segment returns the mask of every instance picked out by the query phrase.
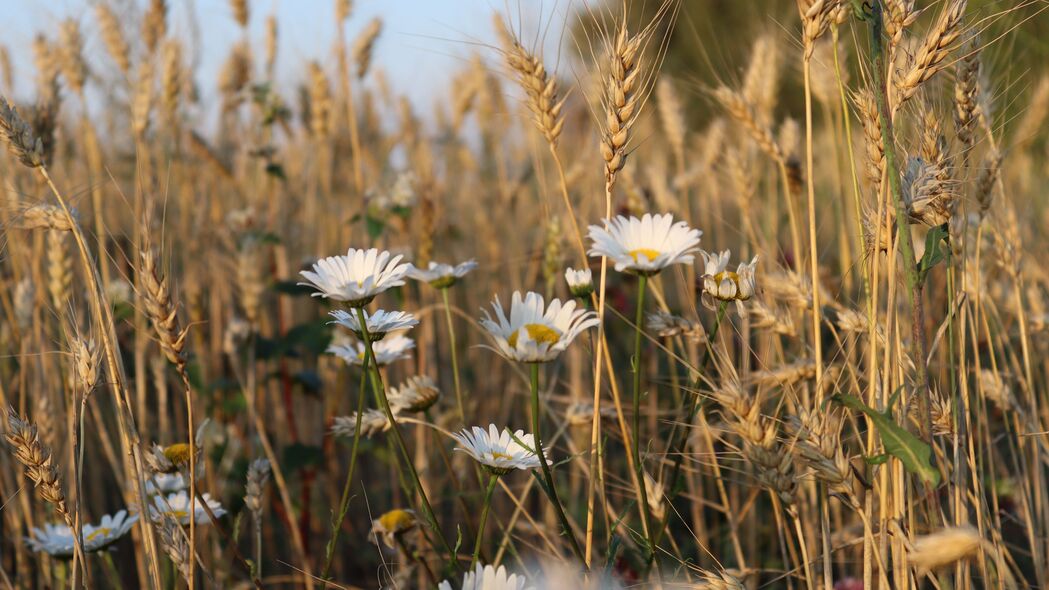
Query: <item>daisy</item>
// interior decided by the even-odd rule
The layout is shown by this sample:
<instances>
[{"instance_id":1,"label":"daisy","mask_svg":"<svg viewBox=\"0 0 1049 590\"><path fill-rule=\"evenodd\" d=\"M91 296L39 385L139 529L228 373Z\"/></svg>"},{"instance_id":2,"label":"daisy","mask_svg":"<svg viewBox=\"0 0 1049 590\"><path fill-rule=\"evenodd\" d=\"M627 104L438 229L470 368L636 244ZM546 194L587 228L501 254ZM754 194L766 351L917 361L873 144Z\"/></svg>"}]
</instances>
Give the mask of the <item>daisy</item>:
<instances>
[{"instance_id":1,"label":"daisy","mask_svg":"<svg viewBox=\"0 0 1049 590\"><path fill-rule=\"evenodd\" d=\"M167 494L184 490L188 487L188 478L183 477L181 473L176 472L168 474L164 473L156 473L145 481L145 491L147 495ZM202 470L198 470L196 476L200 479L203 475Z\"/></svg>"},{"instance_id":2,"label":"daisy","mask_svg":"<svg viewBox=\"0 0 1049 590\"><path fill-rule=\"evenodd\" d=\"M491 565L484 566L476 564L475 569L464 575L460 590L535 590L530 586L526 587L527 581L521 574L509 574L504 565L494 569ZM452 585L446 580L439 584L438 590L453 590Z\"/></svg>"},{"instance_id":3,"label":"daisy","mask_svg":"<svg viewBox=\"0 0 1049 590\"><path fill-rule=\"evenodd\" d=\"M388 332L411 329L419 323L411 314L399 311L393 311L387 312L380 309L371 314L364 312L367 330L372 342L380 341ZM360 330L359 319L356 312L349 312L342 310L335 310L328 313L336 320L329 323L335 323L347 328L360 338L365 338Z\"/></svg>"},{"instance_id":4,"label":"daisy","mask_svg":"<svg viewBox=\"0 0 1049 590\"><path fill-rule=\"evenodd\" d=\"M352 307L364 307L377 295L390 288L404 285L403 277L409 268L409 264L399 264L402 256L393 256L390 252L373 249L366 250L350 248L346 256L333 256L322 259L313 265L313 270L299 273L309 282L299 284L316 287L319 291L313 295L346 302Z\"/></svg>"},{"instance_id":5,"label":"daisy","mask_svg":"<svg viewBox=\"0 0 1049 590\"><path fill-rule=\"evenodd\" d=\"M99 551L110 546L127 534L138 519L138 515L128 515L127 510L121 510L114 515L104 515L99 525L85 524L83 530L84 551L89 553ZM54 557L69 558L73 556L75 535L74 531L66 524L45 524L43 529L33 528L31 537L26 538L26 542L34 552L45 552Z\"/></svg>"},{"instance_id":6,"label":"daisy","mask_svg":"<svg viewBox=\"0 0 1049 590\"><path fill-rule=\"evenodd\" d=\"M672 214L658 215L645 214L642 218L618 216L612 220L606 220L607 229L596 225L589 226L589 237L594 244L588 253L592 256L612 259L616 271L648 275L654 275L672 264L691 264L694 258L693 253L697 251L702 231L690 228L685 221L673 222Z\"/></svg>"},{"instance_id":7,"label":"daisy","mask_svg":"<svg viewBox=\"0 0 1049 590\"><path fill-rule=\"evenodd\" d=\"M399 334L373 343L374 360L378 366L385 366L393 362L411 358L410 352L415 346L414 340ZM358 366L363 365L366 349L363 342L359 341L351 344L337 345L330 345L327 351L341 358L349 364Z\"/></svg>"},{"instance_id":8,"label":"daisy","mask_svg":"<svg viewBox=\"0 0 1049 590\"><path fill-rule=\"evenodd\" d=\"M172 474L184 469L188 470L191 457L197 457L196 473L202 473L203 469L202 450L205 431L211 419L205 419L197 429L194 439L194 444L196 448L191 450L190 444L186 442L180 442L163 447L158 444L154 443L150 451L146 456L147 462L154 473L163 474Z\"/></svg>"},{"instance_id":9,"label":"daisy","mask_svg":"<svg viewBox=\"0 0 1049 590\"><path fill-rule=\"evenodd\" d=\"M476 268L477 264L475 260L471 259L454 266L443 263L430 262L425 270L410 264L406 276L419 281L428 283L432 286L439 289L445 289L454 285L457 281Z\"/></svg>"},{"instance_id":10,"label":"daisy","mask_svg":"<svg viewBox=\"0 0 1049 590\"><path fill-rule=\"evenodd\" d=\"M509 360L534 363L551 361L567 348L576 337L585 330L598 325L599 321L595 313L576 309L576 302L572 300L562 304L559 299L552 299L547 307L542 296L533 292L528 292L523 299L520 293L515 291L512 297L509 319L497 297L493 304L495 319L484 309L485 317L479 321L489 333L501 354Z\"/></svg>"},{"instance_id":11,"label":"daisy","mask_svg":"<svg viewBox=\"0 0 1049 590\"><path fill-rule=\"evenodd\" d=\"M159 521L165 516L169 517L186 526L190 523L190 498L185 490L165 496L154 496L154 505L150 507L151 518L155 521ZM207 524L211 522L202 504L201 499L197 497L193 504L193 518L197 524ZM202 498L216 518L223 516L226 512L219 502L211 498L210 494L204 493Z\"/></svg>"},{"instance_id":12,"label":"daisy","mask_svg":"<svg viewBox=\"0 0 1049 590\"><path fill-rule=\"evenodd\" d=\"M739 302L749 300L755 293L755 282L754 275L758 256L754 257L750 263L740 263L735 272L728 270L730 252L728 250L715 254L700 251L704 259L703 284L703 297L706 304L711 307L712 299L723 301L735 301Z\"/></svg>"},{"instance_id":13,"label":"daisy","mask_svg":"<svg viewBox=\"0 0 1049 590\"><path fill-rule=\"evenodd\" d=\"M452 435L462 446L455 449L466 452L494 475L504 475L516 469L529 470L540 467L540 460L535 451L535 441L532 434L525 434L521 429L512 433L504 428L501 432L491 423L487 431L480 427L474 427L470 430L465 429Z\"/></svg>"},{"instance_id":14,"label":"daisy","mask_svg":"<svg viewBox=\"0 0 1049 590\"><path fill-rule=\"evenodd\" d=\"M364 411L361 417L361 434L366 437L370 437L381 432L389 430L390 424L385 413L379 410L369 409ZM354 437L356 430L357 413L346 416L335 416L331 432L336 436L347 437ZM391 407L395 413L400 409L395 406Z\"/></svg>"},{"instance_id":15,"label":"daisy","mask_svg":"<svg viewBox=\"0 0 1049 590\"><path fill-rule=\"evenodd\" d=\"M438 400L440 396L440 391L433 379L427 376L415 376L409 378L399 387L391 387L388 393L388 399L395 413L400 410L412 412L421 412L433 406Z\"/></svg>"},{"instance_id":16,"label":"daisy","mask_svg":"<svg viewBox=\"0 0 1049 590\"><path fill-rule=\"evenodd\" d=\"M592 271L588 268L578 270L571 268L567 268L565 274L565 278L571 293L574 297L584 298L588 297L594 290L592 279Z\"/></svg>"},{"instance_id":17,"label":"daisy","mask_svg":"<svg viewBox=\"0 0 1049 590\"><path fill-rule=\"evenodd\" d=\"M395 547L397 537L412 530L418 526L418 520L414 511L406 509L394 509L383 514L377 519L373 520L371 532L378 537L382 537L384 544L391 548Z\"/></svg>"}]
</instances>

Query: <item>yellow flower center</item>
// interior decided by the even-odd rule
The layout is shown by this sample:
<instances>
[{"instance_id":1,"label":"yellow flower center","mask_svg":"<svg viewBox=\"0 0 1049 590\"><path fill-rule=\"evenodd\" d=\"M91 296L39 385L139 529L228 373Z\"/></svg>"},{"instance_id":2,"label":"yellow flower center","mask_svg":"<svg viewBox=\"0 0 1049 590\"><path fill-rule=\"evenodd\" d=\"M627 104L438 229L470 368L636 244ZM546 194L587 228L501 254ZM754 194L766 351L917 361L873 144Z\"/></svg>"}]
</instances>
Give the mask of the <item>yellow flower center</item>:
<instances>
[{"instance_id":1,"label":"yellow flower center","mask_svg":"<svg viewBox=\"0 0 1049 590\"><path fill-rule=\"evenodd\" d=\"M538 343L556 344L560 339L560 333L556 330L544 324L530 323L524 325L522 329L526 330L529 338ZM517 330L508 337L508 343L510 347L516 349L520 330Z\"/></svg>"},{"instance_id":2,"label":"yellow flower center","mask_svg":"<svg viewBox=\"0 0 1049 590\"><path fill-rule=\"evenodd\" d=\"M650 262L655 260L661 254L658 251L646 248L641 248L627 252L633 258L635 262L641 262L640 257L643 256Z\"/></svg>"},{"instance_id":3,"label":"yellow flower center","mask_svg":"<svg viewBox=\"0 0 1049 590\"><path fill-rule=\"evenodd\" d=\"M172 463L177 466L188 464L191 459L191 446L187 443L177 443L166 447L163 451L163 455Z\"/></svg>"},{"instance_id":4,"label":"yellow flower center","mask_svg":"<svg viewBox=\"0 0 1049 590\"><path fill-rule=\"evenodd\" d=\"M496 451L492 451L491 454L493 459L497 459L512 460L512 456L508 454Z\"/></svg>"},{"instance_id":5,"label":"yellow flower center","mask_svg":"<svg viewBox=\"0 0 1049 590\"><path fill-rule=\"evenodd\" d=\"M182 510L172 509L165 512L166 515L171 517L177 520L180 520L188 517L188 511Z\"/></svg>"},{"instance_id":6,"label":"yellow flower center","mask_svg":"<svg viewBox=\"0 0 1049 590\"><path fill-rule=\"evenodd\" d=\"M413 515L405 510L399 509L394 509L382 515L379 519L379 524L385 531L394 533L403 531L409 529L415 525L415 519Z\"/></svg>"},{"instance_id":7,"label":"yellow flower center","mask_svg":"<svg viewBox=\"0 0 1049 590\"><path fill-rule=\"evenodd\" d=\"M714 279L719 285L723 280L728 279L734 282L738 287L739 281L739 277L737 273L732 271L722 271L714 276Z\"/></svg>"},{"instance_id":8,"label":"yellow flower center","mask_svg":"<svg viewBox=\"0 0 1049 590\"><path fill-rule=\"evenodd\" d=\"M104 536L108 535L112 530L108 528L99 528L90 534L85 537L85 541L91 541L100 536Z\"/></svg>"}]
</instances>

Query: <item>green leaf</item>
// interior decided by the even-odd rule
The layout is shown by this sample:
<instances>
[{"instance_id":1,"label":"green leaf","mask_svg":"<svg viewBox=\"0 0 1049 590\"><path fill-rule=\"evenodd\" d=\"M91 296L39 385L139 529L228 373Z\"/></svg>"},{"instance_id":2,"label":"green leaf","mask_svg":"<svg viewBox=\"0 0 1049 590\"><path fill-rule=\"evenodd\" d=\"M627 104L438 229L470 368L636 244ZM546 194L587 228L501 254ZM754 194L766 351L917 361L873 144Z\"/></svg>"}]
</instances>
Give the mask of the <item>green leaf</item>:
<instances>
[{"instance_id":1,"label":"green leaf","mask_svg":"<svg viewBox=\"0 0 1049 590\"><path fill-rule=\"evenodd\" d=\"M872 421L876 428L886 451L900 460L907 471L918 476L925 483L935 486L940 483L940 473L931 463L932 450L929 445L896 423L890 412L879 412L869 407L857 397L844 394L836 394L831 399L849 408L863 413Z\"/></svg>"},{"instance_id":2,"label":"green leaf","mask_svg":"<svg viewBox=\"0 0 1049 590\"><path fill-rule=\"evenodd\" d=\"M365 220L367 232L370 238L374 240L381 236L385 228L385 221L374 217L370 215L366 215Z\"/></svg>"},{"instance_id":3,"label":"green leaf","mask_svg":"<svg viewBox=\"0 0 1049 590\"><path fill-rule=\"evenodd\" d=\"M925 251L921 259L918 264L918 272L919 284L924 284L929 271L936 265L948 259L950 252L949 246L945 247L946 243L949 238L949 230L947 224L932 228L926 235Z\"/></svg>"},{"instance_id":4,"label":"green leaf","mask_svg":"<svg viewBox=\"0 0 1049 590\"><path fill-rule=\"evenodd\" d=\"M885 463L888 459L890 455L886 453L870 456L865 456L864 459L865 462L870 465L880 465Z\"/></svg>"}]
</instances>

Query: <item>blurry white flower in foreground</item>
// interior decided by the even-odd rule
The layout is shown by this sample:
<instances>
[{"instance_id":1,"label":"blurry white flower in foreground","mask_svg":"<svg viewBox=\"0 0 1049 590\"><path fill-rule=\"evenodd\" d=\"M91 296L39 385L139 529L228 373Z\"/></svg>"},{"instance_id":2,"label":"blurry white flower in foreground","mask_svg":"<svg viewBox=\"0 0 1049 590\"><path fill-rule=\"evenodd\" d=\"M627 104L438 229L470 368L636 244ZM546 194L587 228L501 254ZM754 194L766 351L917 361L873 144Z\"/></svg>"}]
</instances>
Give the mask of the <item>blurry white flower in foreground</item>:
<instances>
[{"instance_id":1,"label":"blurry white flower in foreground","mask_svg":"<svg viewBox=\"0 0 1049 590\"><path fill-rule=\"evenodd\" d=\"M509 574L504 566L500 566L496 569L490 565L484 566L476 564L474 571L464 574L461 586L455 589L447 579L438 585L438 590L527 590L534 590L530 585L526 587L527 581L521 574Z\"/></svg>"}]
</instances>

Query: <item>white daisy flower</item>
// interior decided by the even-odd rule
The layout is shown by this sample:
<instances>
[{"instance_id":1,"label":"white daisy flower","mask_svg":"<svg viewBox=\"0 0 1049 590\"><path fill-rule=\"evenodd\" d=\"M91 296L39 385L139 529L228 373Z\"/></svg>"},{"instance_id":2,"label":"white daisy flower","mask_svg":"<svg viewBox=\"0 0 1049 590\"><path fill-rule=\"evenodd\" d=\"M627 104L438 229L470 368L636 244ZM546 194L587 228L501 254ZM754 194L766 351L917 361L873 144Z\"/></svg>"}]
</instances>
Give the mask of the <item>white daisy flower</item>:
<instances>
[{"instance_id":1,"label":"white daisy flower","mask_svg":"<svg viewBox=\"0 0 1049 590\"><path fill-rule=\"evenodd\" d=\"M145 491L147 495L167 494L188 489L188 477L184 477L181 473L173 473L169 474L161 473L157 473L146 480L145 487ZM196 474L198 479L203 478L203 469L198 469Z\"/></svg>"},{"instance_id":2,"label":"white daisy flower","mask_svg":"<svg viewBox=\"0 0 1049 590\"><path fill-rule=\"evenodd\" d=\"M504 475L516 469L527 470L535 469L541 467L540 458L536 455L534 436L519 430L512 433L505 427L500 433L495 424L490 424L488 431L476 426L469 430L465 429L452 435L462 446L454 449L466 452L493 474Z\"/></svg>"},{"instance_id":3,"label":"white daisy flower","mask_svg":"<svg viewBox=\"0 0 1049 590\"><path fill-rule=\"evenodd\" d=\"M409 313L398 311L387 312L380 309L372 313L364 312L368 331L370 338L373 342L381 340L388 332L411 329L420 323ZM363 335L360 329L359 319L355 309L352 313L344 310L335 310L328 313L336 320L329 323L335 323L347 328L363 340Z\"/></svg>"},{"instance_id":4,"label":"white daisy flower","mask_svg":"<svg viewBox=\"0 0 1049 590\"><path fill-rule=\"evenodd\" d=\"M382 411L374 409L369 409L364 411L361 417L361 436L368 437L389 430L390 426L386 414ZM351 438L355 436L357 416L356 412L348 416L338 416L333 419L332 433L336 436ZM396 415L398 409L395 405L391 407Z\"/></svg>"},{"instance_id":5,"label":"white daisy flower","mask_svg":"<svg viewBox=\"0 0 1049 590\"><path fill-rule=\"evenodd\" d=\"M410 338L398 334L372 344L375 360L378 366L385 366L398 360L411 359L410 351L415 348L415 342ZM359 366L363 364L366 348L363 342L358 341L352 344L330 345L327 351L341 358L349 364Z\"/></svg>"},{"instance_id":6,"label":"white daisy flower","mask_svg":"<svg viewBox=\"0 0 1049 590\"><path fill-rule=\"evenodd\" d=\"M584 298L589 296L594 291L594 287L592 279L592 271L588 268L578 270L571 268L567 268L565 274L565 278L571 293L574 297Z\"/></svg>"},{"instance_id":7,"label":"white daisy flower","mask_svg":"<svg viewBox=\"0 0 1049 590\"><path fill-rule=\"evenodd\" d=\"M484 309L485 317L479 321L489 333L502 355L508 359L523 362L550 362L567 348L576 337L585 330L598 325L599 321L595 313L576 309L576 302L572 300L563 303L558 299L552 299L547 307L542 296L529 291L522 300L520 292L514 291L508 319L497 296L494 302L495 319Z\"/></svg>"},{"instance_id":8,"label":"white daisy flower","mask_svg":"<svg viewBox=\"0 0 1049 590\"><path fill-rule=\"evenodd\" d=\"M153 505L149 507L152 520L159 521L165 516L169 517L186 526L190 523L190 498L185 490L165 496L154 496ZM201 503L201 498L196 498L193 504L193 518L197 524L209 524L211 521ZM201 496L217 519L227 513L219 502L211 497L207 492Z\"/></svg>"},{"instance_id":9,"label":"white daisy flower","mask_svg":"<svg viewBox=\"0 0 1049 590\"><path fill-rule=\"evenodd\" d=\"M534 590L534 586L526 586L527 580L520 574L509 574L504 566L494 567L490 565L484 566L476 564L474 571L465 573L459 590ZM446 580L439 583L438 590L453 590L452 585Z\"/></svg>"},{"instance_id":10,"label":"white daisy flower","mask_svg":"<svg viewBox=\"0 0 1049 590\"><path fill-rule=\"evenodd\" d=\"M390 548L394 548L396 537L415 529L418 525L418 520L413 510L403 509L394 509L383 514L377 519L373 520L371 532L377 536L381 536L385 544Z\"/></svg>"},{"instance_id":11,"label":"white daisy flower","mask_svg":"<svg viewBox=\"0 0 1049 590\"><path fill-rule=\"evenodd\" d=\"M312 271L304 271L300 273L308 282L299 284L316 287L319 291L313 295L346 302L352 307L362 307L368 303L377 295L390 288L403 285L403 278L409 267L409 264L400 264L401 255L393 256L389 251L380 251L374 248L366 250L350 248L346 256L333 256L322 259L315 263Z\"/></svg>"},{"instance_id":12,"label":"white daisy flower","mask_svg":"<svg viewBox=\"0 0 1049 590\"><path fill-rule=\"evenodd\" d=\"M754 274L758 257L754 257L750 263L740 263L735 272L728 270L730 251L726 251L714 254L700 251L704 259L703 284L703 297L706 304L711 305L711 299L722 301L748 301L755 293L755 283Z\"/></svg>"},{"instance_id":13,"label":"white daisy flower","mask_svg":"<svg viewBox=\"0 0 1049 590\"><path fill-rule=\"evenodd\" d=\"M104 515L99 525L85 524L83 530L84 551L88 553L99 551L110 546L129 532L138 519L138 515L129 515L126 510L121 510L113 515ZM31 537L26 538L27 545L35 552L45 552L54 557L70 558L74 555L75 532L65 524L45 524L43 529L33 527Z\"/></svg>"},{"instance_id":14,"label":"white daisy flower","mask_svg":"<svg viewBox=\"0 0 1049 590\"><path fill-rule=\"evenodd\" d=\"M674 223L672 214L657 215L645 214L642 218L618 216L611 220L606 220L607 229L596 225L589 226L589 237L594 243L588 254L597 257L606 257L612 260L616 271L652 275L673 264L691 264L694 258L693 253L697 251L702 232L689 227L685 221Z\"/></svg>"},{"instance_id":15,"label":"white daisy flower","mask_svg":"<svg viewBox=\"0 0 1049 590\"><path fill-rule=\"evenodd\" d=\"M426 282L436 288L441 289L451 287L460 279L477 267L476 261L472 259L454 266L443 263L430 262L425 270L410 264L407 273L408 277L422 282Z\"/></svg>"},{"instance_id":16,"label":"white daisy flower","mask_svg":"<svg viewBox=\"0 0 1049 590\"><path fill-rule=\"evenodd\" d=\"M395 413L399 411L419 412L428 409L436 403L440 396L440 391L433 379L427 376L414 376L409 378L399 387L390 387L388 393L388 399Z\"/></svg>"}]
</instances>

